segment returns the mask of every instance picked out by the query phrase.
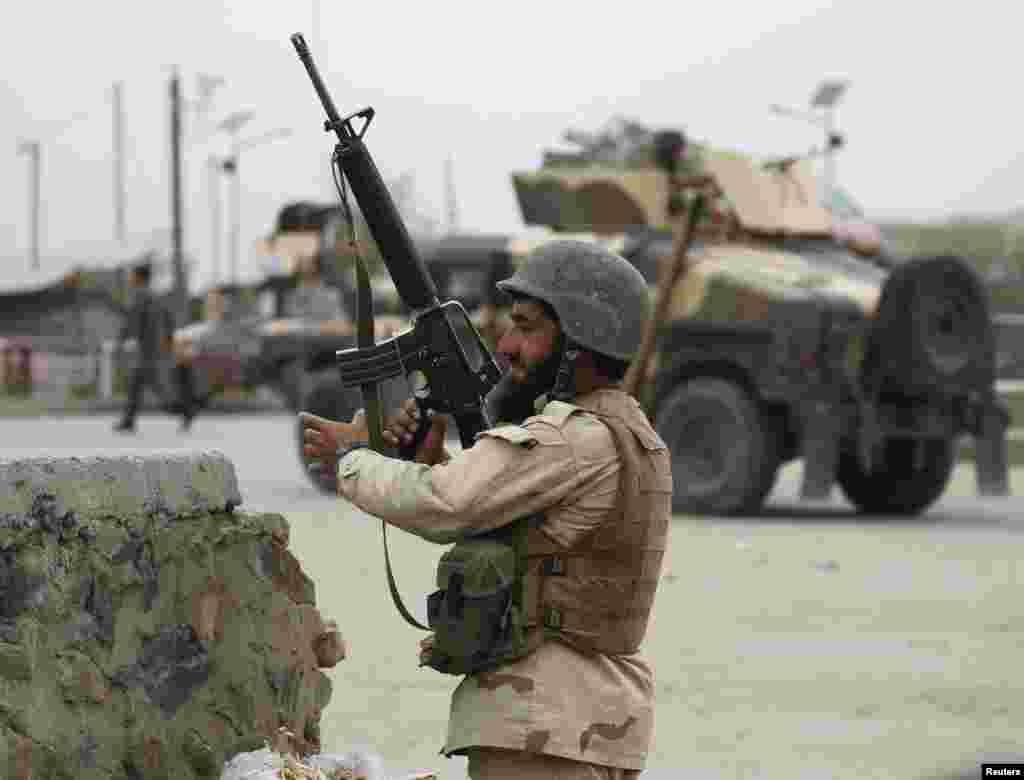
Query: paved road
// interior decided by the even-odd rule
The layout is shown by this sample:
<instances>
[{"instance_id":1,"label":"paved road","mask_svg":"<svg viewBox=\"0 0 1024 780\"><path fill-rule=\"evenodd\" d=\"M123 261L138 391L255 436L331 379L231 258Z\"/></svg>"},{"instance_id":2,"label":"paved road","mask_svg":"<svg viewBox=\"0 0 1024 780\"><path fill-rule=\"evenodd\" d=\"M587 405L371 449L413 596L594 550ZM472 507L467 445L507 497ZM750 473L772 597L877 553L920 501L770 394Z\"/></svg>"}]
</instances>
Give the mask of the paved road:
<instances>
[{"instance_id":1,"label":"paved road","mask_svg":"<svg viewBox=\"0 0 1024 780\"><path fill-rule=\"evenodd\" d=\"M866 522L840 500L808 507L795 500L800 466L786 469L764 517L743 522L676 516L652 627L644 649L657 670L657 731L646 780L677 778L976 778L980 756L1024 756L1024 686L1020 671L1024 637L1019 560L1024 549L1024 501L974 499L971 467L961 466L946 497L924 518ZM406 626L390 603L383 574L379 523L312 490L299 472L291 417L201 417L190 434L178 435L173 418L144 416L135 437L119 437L110 431L114 416L3 420L3 457L164 449L220 449L235 462L245 501L242 511L279 511L292 522L292 548L316 583L318 603L325 616L335 618L350 642L352 654L333 671L334 694L322 725L326 748L332 751L367 745L383 754L387 770L396 774L422 767L437 769L444 780L464 780L465 761L438 757L450 693L456 681L416 666L416 643L422 634ZM423 595L433 588L432 568L443 549L398 532L388 534L400 588L413 612L424 619ZM1013 473L1014 493L1024 496L1024 468Z\"/></svg>"}]
</instances>

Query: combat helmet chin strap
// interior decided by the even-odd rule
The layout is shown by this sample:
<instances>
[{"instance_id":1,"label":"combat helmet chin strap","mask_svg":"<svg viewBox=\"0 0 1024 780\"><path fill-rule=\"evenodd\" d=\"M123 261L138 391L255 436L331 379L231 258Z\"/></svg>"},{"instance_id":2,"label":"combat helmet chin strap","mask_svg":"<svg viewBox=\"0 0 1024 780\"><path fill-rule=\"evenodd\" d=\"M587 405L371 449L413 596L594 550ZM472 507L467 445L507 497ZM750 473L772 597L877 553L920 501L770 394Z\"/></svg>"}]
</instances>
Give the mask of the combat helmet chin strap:
<instances>
[{"instance_id":1,"label":"combat helmet chin strap","mask_svg":"<svg viewBox=\"0 0 1024 780\"><path fill-rule=\"evenodd\" d=\"M555 379L551 389L539 397L538 402L546 403L552 400L567 402L571 401L576 396L575 379L576 364L581 352L580 344L566 337L561 350L561 356Z\"/></svg>"}]
</instances>

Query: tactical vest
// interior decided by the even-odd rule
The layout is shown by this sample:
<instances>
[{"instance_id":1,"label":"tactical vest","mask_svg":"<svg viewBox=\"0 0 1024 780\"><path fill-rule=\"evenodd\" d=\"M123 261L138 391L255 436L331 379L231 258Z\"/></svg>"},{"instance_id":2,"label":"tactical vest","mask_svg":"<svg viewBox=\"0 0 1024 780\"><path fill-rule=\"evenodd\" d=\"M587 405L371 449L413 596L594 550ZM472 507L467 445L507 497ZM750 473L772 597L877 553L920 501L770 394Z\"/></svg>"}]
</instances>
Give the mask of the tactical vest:
<instances>
[{"instance_id":1,"label":"tactical vest","mask_svg":"<svg viewBox=\"0 0 1024 780\"><path fill-rule=\"evenodd\" d=\"M495 532L457 543L438 563L438 589L428 599L428 620L435 633L434 648L426 664L442 672L461 675L495 668L530 653L546 640L556 639L587 653L624 654L636 652L644 638L666 548L671 509L672 483L669 451L638 408L624 415L603 414L554 401L541 417L563 426L574 413L587 413L599 418L611 431L620 460L618 504L603 524L569 550L554 544L540 529L543 516L529 516ZM507 426L489 433L526 447L534 440L526 428Z\"/></svg>"}]
</instances>

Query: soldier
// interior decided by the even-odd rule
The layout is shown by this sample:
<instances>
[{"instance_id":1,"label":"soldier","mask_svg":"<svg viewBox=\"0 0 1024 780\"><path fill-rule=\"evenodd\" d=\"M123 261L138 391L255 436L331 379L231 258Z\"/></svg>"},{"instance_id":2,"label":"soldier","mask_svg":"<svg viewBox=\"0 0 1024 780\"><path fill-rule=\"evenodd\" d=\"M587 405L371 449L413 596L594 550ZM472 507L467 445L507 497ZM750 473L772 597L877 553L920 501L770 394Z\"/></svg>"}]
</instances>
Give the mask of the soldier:
<instances>
[{"instance_id":1,"label":"soldier","mask_svg":"<svg viewBox=\"0 0 1024 780\"><path fill-rule=\"evenodd\" d=\"M203 320L178 329L174 332L172 343L175 365L175 375L179 390L182 407L191 409L191 413L187 419L190 424L215 393L211 392L202 397L198 396L195 389L196 358L210 347L211 342L216 343L218 339L218 331L223 329L229 318L228 285L219 285L208 290L205 296ZM219 340L223 343L225 336L221 335Z\"/></svg>"},{"instance_id":2,"label":"soldier","mask_svg":"<svg viewBox=\"0 0 1024 780\"><path fill-rule=\"evenodd\" d=\"M288 317L303 318L314 321L344 320L346 316L339 291L325 283L323 266L324 254L318 250L316 253L302 256L298 263L299 280L297 285L286 298L284 315Z\"/></svg>"},{"instance_id":3,"label":"soldier","mask_svg":"<svg viewBox=\"0 0 1024 780\"><path fill-rule=\"evenodd\" d=\"M128 285L132 292L133 299L120 335L120 343L133 336L136 340L137 362L130 382L128 403L121 419L113 428L119 432L134 432L136 416L140 407L145 386L149 385L162 397L164 392L159 383L158 363L161 351L171 350L173 327L170 312L155 297L150 288L151 264L146 262L131 268L128 277ZM182 395L182 430L188 430L195 415L190 385L185 386L185 378L178 374L177 379L181 385Z\"/></svg>"},{"instance_id":4,"label":"soldier","mask_svg":"<svg viewBox=\"0 0 1024 780\"><path fill-rule=\"evenodd\" d=\"M467 754L470 777L479 780L506 778L636 778L644 767L652 735L654 682L651 668L638 651L646 630L666 544L672 489L670 455L637 402L618 386L639 346L642 325L650 309L648 288L639 272L622 258L595 245L561 240L534 250L524 268L498 285L512 299L511 326L496 347L509 368L497 391L493 408L502 424L481 433L472 447L452 456L444 450L445 420L435 416L414 463L390 459L366 449L366 420L359 412L349 424L304 415L305 456L338 475L338 492L362 510L431 542L456 545L441 558L445 588L427 599L433 633L421 642L421 664L450 673L466 673L453 695L444 755ZM415 402L410 401L387 423L388 444L408 443L421 421ZM477 585L486 594L485 583L470 583L474 571L492 572L491 589L511 580L508 598L458 599ZM502 549L515 550L515 566L500 558ZM513 547L486 544L511 538Z\"/></svg>"}]
</instances>

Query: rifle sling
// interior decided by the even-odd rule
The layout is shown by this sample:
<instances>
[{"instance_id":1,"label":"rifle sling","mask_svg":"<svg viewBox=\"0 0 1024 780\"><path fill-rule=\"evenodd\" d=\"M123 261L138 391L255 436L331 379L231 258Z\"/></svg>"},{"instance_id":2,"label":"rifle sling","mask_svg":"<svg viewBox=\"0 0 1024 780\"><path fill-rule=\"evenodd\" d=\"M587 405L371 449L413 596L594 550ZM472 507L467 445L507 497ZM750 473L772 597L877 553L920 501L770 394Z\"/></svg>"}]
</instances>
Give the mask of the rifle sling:
<instances>
[{"instance_id":1,"label":"rifle sling","mask_svg":"<svg viewBox=\"0 0 1024 780\"><path fill-rule=\"evenodd\" d=\"M360 348L372 347L374 343L372 292L368 272L361 254L356 253L356 268L358 284L357 311L357 343ZM379 386L375 381L361 385L368 430L370 448L379 453L384 453L382 407ZM388 585L392 599L398 611L405 621L414 627L428 631L429 627L418 622L406 608L398 591L390 561L386 535L387 523L382 520L382 536Z\"/></svg>"}]
</instances>

